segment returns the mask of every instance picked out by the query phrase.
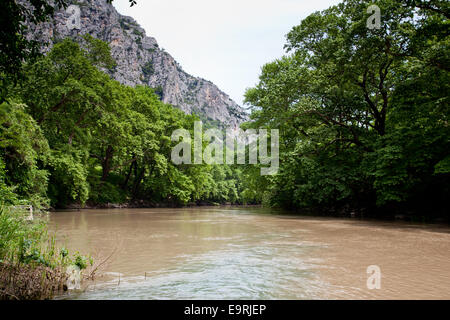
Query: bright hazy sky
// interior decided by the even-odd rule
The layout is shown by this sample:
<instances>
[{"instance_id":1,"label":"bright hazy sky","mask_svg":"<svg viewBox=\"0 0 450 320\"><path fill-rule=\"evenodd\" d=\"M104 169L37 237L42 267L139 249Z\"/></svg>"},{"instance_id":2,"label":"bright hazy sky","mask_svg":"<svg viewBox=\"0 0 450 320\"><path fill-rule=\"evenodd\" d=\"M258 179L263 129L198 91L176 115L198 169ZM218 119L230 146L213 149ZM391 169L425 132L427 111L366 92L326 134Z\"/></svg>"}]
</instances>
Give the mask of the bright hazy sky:
<instances>
[{"instance_id":1,"label":"bright hazy sky","mask_svg":"<svg viewBox=\"0 0 450 320\"><path fill-rule=\"evenodd\" d=\"M313 12L324 9L341 1L335 0L148 0L137 0L138 4L130 9L128 0L114 0L114 5L120 13L134 18L146 31L147 35L155 37L161 47L165 49L178 61L186 72L204 78L213 82L241 106L245 89L253 86L257 83L261 68L264 64L284 55L285 35L306 16Z\"/></svg>"}]
</instances>

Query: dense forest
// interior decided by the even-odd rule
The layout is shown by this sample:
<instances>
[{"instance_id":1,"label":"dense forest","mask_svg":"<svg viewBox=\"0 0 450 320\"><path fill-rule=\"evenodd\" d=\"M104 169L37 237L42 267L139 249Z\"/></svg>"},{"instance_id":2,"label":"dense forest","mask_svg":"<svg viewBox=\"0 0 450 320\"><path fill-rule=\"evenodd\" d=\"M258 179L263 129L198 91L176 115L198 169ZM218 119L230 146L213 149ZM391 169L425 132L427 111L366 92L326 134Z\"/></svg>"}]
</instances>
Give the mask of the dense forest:
<instances>
[{"instance_id":1,"label":"dense forest","mask_svg":"<svg viewBox=\"0 0 450 320\"><path fill-rule=\"evenodd\" d=\"M115 67L108 45L88 35L75 41L68 39L58 42L46 56L35 54L34 43L25 43L25 51L20 19L14 22L19 32L3 41L13 43L10 52L2 49L0 125L0 190L2 202L11 204L25 201L39 207L64 207L68 205L127 203L185 205L189 203L247 203L332 213L371 213L380 214L415 211L428 216L447 214L450 172L449 141L449 70L448 3L444 1L406 1L390 0L376 1L381 10L381 28L367 28L369 2L349 0L306 18L287 35L286 55L264 66L258 85L246 91L246 103L252 108L251 121L242 125L242 129L257 128L280 129L280 172L274 176L261 176L259 166L195 165L176 166L170 160L170 153L175 144L170 138L173 131L180 128L192 130L198 116L185 114L173 107L162 103L152 87L128 87L110 79L105 71ZM50 10L37 13L37 23L52 14Z\"/></svg>"},{"instance_id":2,"label":"dense forest","mask_svg":"<svg viewBox=\"0 0 450 320\"><path fill-rule=\"evenodd\" d=\"M171 133L180 128L193 129L194 122L198 117L185 114L181 111L161 102L152 89L147 87L128 87L120 84L98 69L115 67L107 44L85 35L82 46L68 39L57 44L48 55L23 66L23 79L11 90L6 102L1 106L2 176L2 188L5 199L29 199L36 205L49 205L59 207L74 203L84 204L125 203L136 200L145 200L147 204L166 203L181 205L193 201L228 202L237 203L239 199L240 183L240 170L222 166L175 166L170 160L171 151L175 144L171 139Z\"/></svg>"},{"instance_id":3,"label":"dense forest","mask_svg":"<svg viewBox=\"0 0 450 320\"><path fill-rule=\"evenodd\" d=\"M449 3L445 1L405 1L383 0L375 2L381 10L381 28L369 29L366 25L369 15L366 10L371 2L349 0L323 11L312 14L289 32L286 45L287 55L264 66L257 86L246 91L246 101L253 107L251 127L271 126L280 129L281 143L280 174L269 178L253 175L253 186L259 190L260 200L274 206L362 212L370 211L377 215L400 212L416 212L423 216L448 215L448 201L450 176L449 79Z\"/></svg>"},{"instance_id":4,"label":"dense forest","mask_svg":"<svg viewBox=\"0 0 450 320\"><path fill-rule=\"evenodd\" d=\"M162 102L157 88L142 86L130 87L111 79L108 72L116 67L108 44L87 34L74 39L59 39L47 54L41 54L41 43L27 39L27 25L42 23L53 16L56 7L67 7L67 1L31 0L27 1L1 0L0 8L0 299L50 299L67 284L67 269L76 267L78 271L94 266L92 258L57 247L54 239L48 234L46 221L22 214L24 209L103 207L122 205L141 207L213 204L253 204L290 209L297 213L385 217L399 215L409 215L423 220L450 219L448 196L450 192L450 132L449 123L450 67L449 2L438 0L378 0L375 5L380 9L379 26L369 28L373 13L368 9L372 1L346 0L321 12L311 14L287 34L286 55L263 66L257 85L246 90L245 101L251 110L250 121L241 125L242 129L278 129L280 138L280 167L276 175L261 176L261 165L175 165L171 160L171 152L180 141L173 141L171 133L182 128L194 133L194 123L202 118L201 114L188 115L173 106ZM209 123L204 126L214 127L218 123ZM130 0L130 5L140 4Z\"/></svg>"}]
</instances>

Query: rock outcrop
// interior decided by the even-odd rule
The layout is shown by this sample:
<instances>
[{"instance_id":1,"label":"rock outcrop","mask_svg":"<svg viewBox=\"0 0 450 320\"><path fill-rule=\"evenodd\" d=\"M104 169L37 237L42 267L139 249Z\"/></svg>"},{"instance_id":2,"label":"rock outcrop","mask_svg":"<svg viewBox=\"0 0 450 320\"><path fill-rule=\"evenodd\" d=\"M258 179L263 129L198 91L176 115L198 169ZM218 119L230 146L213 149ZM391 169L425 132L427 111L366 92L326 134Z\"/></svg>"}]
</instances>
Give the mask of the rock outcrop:
<instances>
[{"instance_id":1,"label":"rock outcrop","mask_svg":"<svg viewBox=\"0 0 450 320\"><path fill-rule=\"evenodd\" d=\"M164 102L172 105L186 112L199 114L202 120L207 120L220 126L236 127L242 122L247 120L247 115L242 108L210 81L187 74L171 55L159 47L155 38L146 35L145 30L139 26L133 18L120 15L112 5L103 0L80 0L71 2L72 8L57 11L52 21L30 27L30 37L43 42L43 51L48 51L54 43L61 39L68 37L79 39L81 35L88 33L94 37L109 43L113 58L117 61L117 66L110 76L124 84L132 86L141 85L147 85L154 88ZM78 8L80 21L76 21Z\"/></svg>"}]
</instances>

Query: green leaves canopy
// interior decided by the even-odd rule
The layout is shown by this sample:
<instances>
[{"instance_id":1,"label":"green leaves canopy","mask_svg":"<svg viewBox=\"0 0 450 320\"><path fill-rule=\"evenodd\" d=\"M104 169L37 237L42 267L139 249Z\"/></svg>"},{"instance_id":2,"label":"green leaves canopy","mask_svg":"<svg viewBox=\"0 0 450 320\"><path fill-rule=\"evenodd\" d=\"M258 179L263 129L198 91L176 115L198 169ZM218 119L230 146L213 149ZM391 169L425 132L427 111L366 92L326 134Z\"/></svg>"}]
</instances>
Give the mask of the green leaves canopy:
<instances>
[{"instance_id":1,"label":"green leaves canopy","mask_svg":"<svg viewBox=\"0 0 450 320\"><path fill-rule=\"evenodd\" d=\"M437 208L442 208L443 193L448 189L448 174L443 174L449 149L448 106L449 88L448 3L441 1L376 1L381 10L381 29L370 30L366 26L368 6L373 2L348 0L321 12L316 12L305 19L288 34L286 47L288 55L264 66L257 86L247 91L246 100L252 107L253 126L268 126L280 128L283 139L282 167L280 173L264 191L270 195L270 203L291 207L335 207L372 208L376 205L397 209L402 206L423 208L424 199L435 203Z\"/></svg>"}]
</instances>

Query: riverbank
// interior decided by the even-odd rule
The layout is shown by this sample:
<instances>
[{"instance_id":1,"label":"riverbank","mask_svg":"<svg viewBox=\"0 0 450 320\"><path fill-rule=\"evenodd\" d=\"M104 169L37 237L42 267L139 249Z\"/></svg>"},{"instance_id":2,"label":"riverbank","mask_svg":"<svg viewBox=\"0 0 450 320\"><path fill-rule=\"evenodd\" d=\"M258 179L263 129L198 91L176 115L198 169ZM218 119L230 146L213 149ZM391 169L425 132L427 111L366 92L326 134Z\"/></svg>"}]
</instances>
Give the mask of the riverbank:
<instances>
[{"instance_id":1,"label":"riverbank","mask_svg":"<svg viewBox=\"0 0 450 320\"><path fill-rule=\"evenodd\" d=\"M425 210L427 209L420 210L412 208L384 207L368 207L356 208L349 206L342 206L338 207L330 207L300 208L292 208L284 209L294 214L311 217L328 217L343 218L368 219L377 221L391 221L395 220L409 222L448 224L450 224L450 214L443 209L432 211L434 209Z\"/></svg>"},{"instance_id":2,"label":"riverbank","mask_svg":"<svg viewBox=\"0 0 450 320\"><path fill-rule=\"evenodd\" d=\"M0 262L0 300L46 300L53 299L56 295L61 293L67 289L66 284L68 278L66 273L61 268L52 268L41 265L16 264Z\"/></svg>"},{"instance_id":3,"label":"riverbank","mask_svg":"<svg viewBox=\"0 0 450 320\"><path fill-rule=\"evenodd\" d=\"M0 206L0 300L42 300L51 299L62 291L67 290L67 286L69 277L66 271L71 267L81 271L93 265L92 258L81 255L78 250L74 250L75 254L71 255L65 247L57 247L54 236L48 232L48 225L47 216L43 217L36 213L32 220L28 219L28 213L11 206Z\"/></svg>"},{"instance_id":4,"label":"riverbank","mask_svg":"<svg viewBox=\"0 0 450 320\"><path fill-rule=\"evenodd\" d=\"M322 207L300 208L268 208L266 209L276 210L288 215L291 214L312 217L327 217L344 218L367 219L383 221L389 221L396 220L410 222L450 224L450 215L442 210L437 212L424 214L410 208L400 208L388 207L376 208L366 207L356 208L346 205L336 207ZM51 208L50 211L65 210L75 210L116 209L144 209L171 208L222 207L259 208L265 208L260 204L243 204L206 202L190 203L186 205L182 205L171 203L158 203L146 200L138 200L126 203L108 203L98 204L89 202L84 205L78 204L71 204L62 208Z\"/></svg>"},{"instance_id":5,"label":"riverbank","mask_svg":"<svg viewBox=\"0 0 450 320\"><path fill-rule=\"evenodd\" d=\"M87 202L86 204L82 205L78 203L74 203L60 208L50 208L50 211L67 210L81 210L86 209L90 210L97 209L127 209L164 208L181 208L204 207L228 207L232 206L245 207L261 207L261 205L248 204L222 203L208 202L188 203L187 205L183 205L172 203L158 203L146 200L138 200L130 202L122 203L99 203Z\"/></svg>"}]
</instances>

